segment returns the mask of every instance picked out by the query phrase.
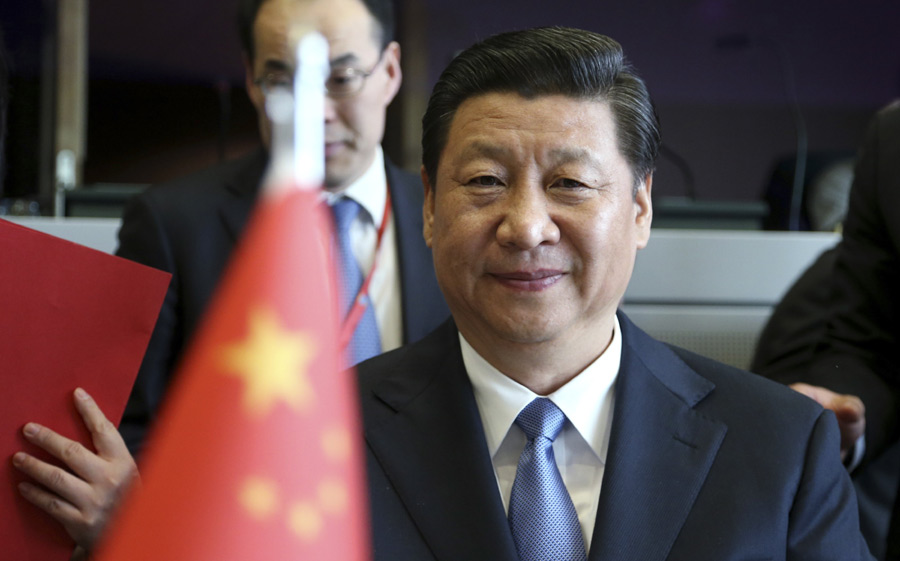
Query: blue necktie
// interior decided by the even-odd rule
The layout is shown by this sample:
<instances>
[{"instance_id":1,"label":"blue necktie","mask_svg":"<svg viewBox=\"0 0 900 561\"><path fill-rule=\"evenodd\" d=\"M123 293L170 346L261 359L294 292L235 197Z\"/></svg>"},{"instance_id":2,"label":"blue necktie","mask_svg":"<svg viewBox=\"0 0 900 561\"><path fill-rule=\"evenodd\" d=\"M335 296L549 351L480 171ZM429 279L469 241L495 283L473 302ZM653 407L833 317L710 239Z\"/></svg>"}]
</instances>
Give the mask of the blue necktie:
<instances>
[{"instance_id":1,"label":"blue necktie","mask_svg":"<svg viewBox=\"0 0 900 561\"><path fill-rule=\"evenodd\" d=\"M556 465L552 444L566 421L565 414L548 398L536 398L522 410L515 422L525 433L528 440L518 463L515 480L512 488L508 513L509 522L518 553L521 561L584 561L587 557L580 524L573 504Z\"/></svg>"},{"instance_id":2,"label":"blue necktie","mask_svg":"<svg viewBox=\"0 0 900 561\"><path fill-rule=\"evenodd\" d=\"M344 196L331 207L335 221L339 254L339 269L341 277L341 307L342 317L346 318L352 307L363 282L363 274L352 250L349 237L350 227L361 209L357 202ZM381 343L374 311L370 297L366 293L364 300L366 307L350 342L346 358L350 366L381 353Z\"/></svg>"}]
</instances>

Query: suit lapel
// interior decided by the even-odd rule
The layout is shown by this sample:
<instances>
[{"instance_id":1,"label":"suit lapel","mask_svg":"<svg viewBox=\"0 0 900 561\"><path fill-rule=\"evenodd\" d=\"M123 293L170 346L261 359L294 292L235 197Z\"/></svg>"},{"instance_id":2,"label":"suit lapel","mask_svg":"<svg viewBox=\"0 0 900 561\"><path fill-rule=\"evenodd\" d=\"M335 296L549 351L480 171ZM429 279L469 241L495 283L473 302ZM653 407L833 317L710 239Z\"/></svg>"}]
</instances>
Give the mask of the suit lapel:
<instances>
[{"instance_id":1,"label":"suit lapel","mask_svg":"<svg viewBox=\"0 0 900 561\"><path fill-rule=\"evenodd\" d=\"M439 559L485 559L515 561L517 558L484 437L476 402L462 362L455 326L449 321L427 341L439 341L440 345L417 345L416 350L421 349L395 370L405 374L384 381L373 389L375 396L388 408L386 413L378 413L375 426L367 419L366 439L372 451L434 555Z\"/></svg>"},{"instance_id":2,"label":"suit lapel","mask_svg":"<svg viewBox=\"0 0 900 561\"><path fill-rule=\"evenodd\" d=\"M267 162L267 153L264 149L260 148L239 162L237 171L230 176L225 189L234 196L220 203L219 212L226 229L235 243L239 240L246 226L256 201L261 185Z\"/></svg>"},{"instance_id":3,"label":"suit lapel","mask_svg":"<svg viewBox=\"0 0 900 561\"><path fill-rule=\"evenodd\" d=\"M667 347L646 335L620 314L623 338L623 357L615 388L615 406L610 443L589 559L593 561L662 561L666 558L706 478L727 429L723 424L699 414L692 408L714 389L713 384L690 369Z\"/></svg>"}]
</instances>

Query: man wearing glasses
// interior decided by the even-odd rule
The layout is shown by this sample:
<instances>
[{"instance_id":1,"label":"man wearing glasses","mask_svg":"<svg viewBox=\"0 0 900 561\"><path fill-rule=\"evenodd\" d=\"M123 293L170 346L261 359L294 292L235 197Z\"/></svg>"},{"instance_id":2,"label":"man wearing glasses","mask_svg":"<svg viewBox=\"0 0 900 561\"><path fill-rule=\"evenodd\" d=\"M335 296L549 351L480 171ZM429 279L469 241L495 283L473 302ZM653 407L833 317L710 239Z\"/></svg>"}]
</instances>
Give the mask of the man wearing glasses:
<instances>
[{"instance_id":1,"label":"man wearing glasses","mask_svg":"<svg viewBox=\"0 0 900 561\"><path fill-rule=\"evenodd\" d=\"M431 255L422 238L422 186L418 178L399 170L385 159L380 145L385 125L385 110L401 87L400 47L393 39L393 6L389 0L239 0L238 21L244 52L247 92L258 113L263 148L249 156L165 185L154 186L134 199L125 211L118 255L173 273L173 278L120 427L131 451L136 454L165 394L177 362L198 323L254 205L267 161L270 127L264 108L267 91L291 84L295 64L288 31L296 24L310 25L324 35L330 46L331 73L326 82L325 118L326 200L334 212L338 234L335 247L344 277L343 312L349 314L357 300L363 311L348 329L352 335L345 351L349 364L419 339L449 315L434 277Z\"/></svg>"}]
</instances>

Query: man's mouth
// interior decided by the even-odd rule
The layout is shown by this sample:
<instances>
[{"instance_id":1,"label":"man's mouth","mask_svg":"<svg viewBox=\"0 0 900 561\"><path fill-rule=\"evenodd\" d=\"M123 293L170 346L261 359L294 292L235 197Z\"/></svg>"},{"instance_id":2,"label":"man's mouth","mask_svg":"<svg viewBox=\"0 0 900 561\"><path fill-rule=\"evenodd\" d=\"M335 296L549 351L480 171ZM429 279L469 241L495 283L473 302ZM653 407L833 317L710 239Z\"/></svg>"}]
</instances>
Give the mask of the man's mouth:
<instances>
[{"instance_id":1,"label":"man's mouth","mask_svg":"<svg viewBox=\"0 0 900 561\"><path fill-rule=\"evenodd\" d=\"M335 155L344 149L346 145L343 141L326 141L324 150L326 158L331 157Z\"/></svg>"},{"instance_id":2,"label":"man's mouth","mask_svg":"<svg viewBox=\"0 0 900 561\"><path fill-rule=\"evenodd\" d=\"M517 290L528 291L540 291L551 287L561 280L565 274L565 271L554 269L539 269L531 271L522 270L498 272L490 273L494 278L503 285Z\"/></svg>"}]
</instances>

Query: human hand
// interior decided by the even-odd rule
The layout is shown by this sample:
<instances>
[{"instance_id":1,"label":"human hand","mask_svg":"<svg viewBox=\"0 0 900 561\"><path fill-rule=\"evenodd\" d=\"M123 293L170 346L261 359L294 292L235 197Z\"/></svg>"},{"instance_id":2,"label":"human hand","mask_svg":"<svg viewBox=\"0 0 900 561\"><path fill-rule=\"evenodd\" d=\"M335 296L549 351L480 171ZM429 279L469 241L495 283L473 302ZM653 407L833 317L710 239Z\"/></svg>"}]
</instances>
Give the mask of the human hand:
<instances>
[{"instance_id":1,"label":"human hand","mask_svg":"<svg viewBox=\"0 0 900 561\"><path fill-rule=\"evenodd\" d=\"M789 385L792 389L813 399L825 408L834 412L839 424L841 436L841 458L844 459L853 446L865 432L865 407L861 399L853 395L839 394L823 387L815 386L803 383L796 383Z\"/></svg>"},{"instance_id":2,"label":"human hand","mask_svg":"<svg viewBox=\"0 0 900 561\"><path fill-rule=\"evenodd\" d=\"M79 547L88 551L92 549L128 489L140 480L135 462L114 425L108 420L92 398L80 388L74 392L76 407L91 435L96 454L80 444L36 423L27 423L23 430L26 439L62 461L72 472L44 462L24 452L18 452L13 457L13 465L41 485L25 482L18 484L22 496L60 522Z\"/></svg>"}]
</instances>

